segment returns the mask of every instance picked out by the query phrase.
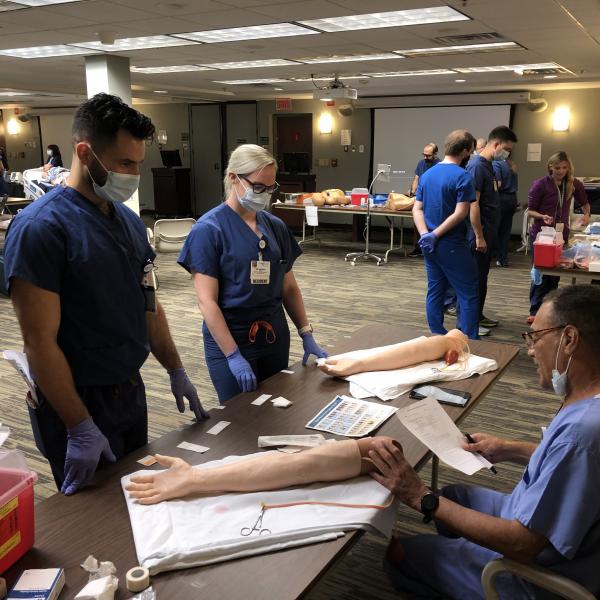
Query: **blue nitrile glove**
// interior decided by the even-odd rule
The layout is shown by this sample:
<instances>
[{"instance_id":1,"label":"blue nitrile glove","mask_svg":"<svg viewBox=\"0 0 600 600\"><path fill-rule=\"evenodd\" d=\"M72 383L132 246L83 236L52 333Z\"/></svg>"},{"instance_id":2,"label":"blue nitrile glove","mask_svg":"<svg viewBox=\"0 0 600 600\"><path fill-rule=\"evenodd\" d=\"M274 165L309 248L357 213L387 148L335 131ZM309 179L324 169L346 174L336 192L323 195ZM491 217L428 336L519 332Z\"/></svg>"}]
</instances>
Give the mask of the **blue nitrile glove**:
<instances>
[{"instance_id":1,"label":"blue nitrile glove","mask_svg":"<svg viewBox=\"0 0 600 600\"><path fill-rule=\"evenodd\" d=\"M302 365L306 366L308 359L311 354L315 355L318 358L327 358L328 356L327 352L320 347L316 342L313 337L312 333L306 333L301 335L303 345L304 353L302 361Z\"/></svg>"},{"instance_id":2,"label":"blue nitrile glove","mask_svg":"<svg viewBox=\"0 0 600 600\"><path fill-rule=\"evenodd\" d=\"M430 232L421 235L418 244L423 252L429 254L433 253L435 246L437 242L437 237L434 232Z\"/></svg>"},{"instance_id":3,"label":"blue nitrile glove","mask_svg":"<svg viewBox=\"0 0 600 600\"><path fill-rule=\"evenodd\" d=\"M226 356L229 368L236 379L238 384L244 393L257 389L257 382L256 377L249 363L242 355L238 347L236 350L230 354Z\"/></svg>"},{"instance_id":4,"label":"blue nitrile glove","mask_svg":"<svg viewBox=\"0 0 600 600\"><path fill-rule=\"evenodd\" d=\"M111 449L107 439L93 422L93 418L89 417L77 425L67 430L67 448L64 469L65 478L60 491L66 495L71 495L88 482L94 474L102 455L108 462L115 462L116 458Z\"/></svg>"},{"instance_id":5,"label":"blue nitrile glove","mask_svg":"<svg viewBox=\"0 0 600 600\"><path fill-rule=\"evenodd\" d=\"M177 407L181 414L185 411L184 397L189 401L190 409L194 412L197 421L209 418L208 413L203 409L196 390L186 373L185 369L182 367L168 371L171 386L171 390L175 398Z\"/></svg>"}]
</instances>

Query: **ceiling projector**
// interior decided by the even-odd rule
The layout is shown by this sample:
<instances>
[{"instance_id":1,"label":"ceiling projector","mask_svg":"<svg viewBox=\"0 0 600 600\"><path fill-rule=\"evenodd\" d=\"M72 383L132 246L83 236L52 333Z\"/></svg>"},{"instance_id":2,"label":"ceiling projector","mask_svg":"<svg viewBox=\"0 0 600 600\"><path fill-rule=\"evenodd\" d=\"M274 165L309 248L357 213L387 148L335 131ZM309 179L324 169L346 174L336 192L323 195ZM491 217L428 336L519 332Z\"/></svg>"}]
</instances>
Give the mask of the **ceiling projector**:
<instances>
[{"instance_id":1,"label":"ceiling projector","mask_svg":"<svg viewBox=\"0 0 600 600\"><path fill-rule=\"evenodd\" d=\"M348 87L332 87L330 88L322 88L314 90L312 99L326 101L331 100L356 100L358 95L356 89Z\"/></svg>"}]
</instances>

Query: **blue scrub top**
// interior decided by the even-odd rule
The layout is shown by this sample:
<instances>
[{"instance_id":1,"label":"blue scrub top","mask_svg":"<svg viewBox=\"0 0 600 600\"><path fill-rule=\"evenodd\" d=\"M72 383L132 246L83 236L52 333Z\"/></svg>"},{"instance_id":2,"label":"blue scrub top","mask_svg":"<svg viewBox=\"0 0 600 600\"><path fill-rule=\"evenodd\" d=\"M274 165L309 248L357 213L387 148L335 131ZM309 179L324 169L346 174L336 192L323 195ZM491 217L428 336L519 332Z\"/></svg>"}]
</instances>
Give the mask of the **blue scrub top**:
<instances>
[{"instance_id":1,"label":"blue scrub top","mask_svg":"<svg viewBox=\"0 0 600 600\"><path fill-rule=\"evenodd\" d=\"M501 193L512 194L516 193L518 189L518 175L512 169L509 163L505 160L494 160L492 162L494 174L498 184L498 188Z\"/></svg>"},{"instance_id":2,"label":"blue scrub top","mask_svg":"<svg viewBox=\"0 0 600 600\"><path fill-rule=\"evenodd\" d=\"M499 223L500 209L499 197L494 173L492 163L479 155L473 155L469 161L466 167L467 172L472 176L476 191L480 192L480 199L479 199L481 223L484 230L492 231L496 231Z\"/></svg>"},{"instance_id":3,"label":"blue scrub top","mask_svg":"<svg viewBox=\"0 0 600 600\"><path fill-rule=\"evenodd\" d=\"M436 157L432 161L428 161L422 158L418 163L415 170L415 175L420 177L427 171L432 167L439 163L440 159Z\"/></svg>"},{"instance_id":4,"label":"blue scrub top","mask_svg":"<svg viewBox=\"0 0 600 600\"><path fill-rule=\"evenodd\" d=\"M17 277L60 296L61 318L57 341L67 360L77 386L91 386L117 384L130 380L139 370L149 353L144 294L141 285L143 267L156 256L148 244L145 226L138 216L126 206L114 203L114 214L110 217L72 188L59 186L20 212L12 221L7 233L4 250L6 282L8 287L13 277Z\"/></svg>"},{"instance_id":5,"label":"blue scrub top","mask_svg":"<svg viewBox=\"0 0 600 600\"><path fill-rule=\"evenodd\" d=\"M224 202L207 213L195 224L182 249L178 261L186 270L198 272L218 279L219 285L218 303L229 326L246 327L256 320L271 320L282 307L282 291L284 274L291 270L296 259L301 253L301 249L283 221L265 210L256 213L257 224L267 244L262 252L264 261L270 261L270 284L250 284L250 262L258 259L259 238L237 213Z\"/></svg>"},{"instance_id":6,"label":"blue scrub top","mask_svg":"<svg viewBox=\"0 0 600 600\"><path fill-rule=\"evenodd\" d=\"M425 219L428 230L432 231L454 213L458 202L475 202L476 196L472 178L464 169L454 163L439 163L424 174L419 180L415 199L422 202ZM464 221L446 233L442 238L447 241L466 242L468 215Z\"/></svg>"},{"instance_id":7,"label":"blue scrub top","mask_svg":"<svg viewBox=\"0 0 600 600\"><path fill-rule=\"evenodd\" d=\"M568 405L559 412L548 427L540 444L533 454L521 479L511 494L505 498L500 516L506 519L516 519L525 526L545 536L552 545L538 556L537 562L578 581L597 594L600 590L600 506L597 496L600 485L600 396L595 396Z\"/></svg>"}]
</instances>

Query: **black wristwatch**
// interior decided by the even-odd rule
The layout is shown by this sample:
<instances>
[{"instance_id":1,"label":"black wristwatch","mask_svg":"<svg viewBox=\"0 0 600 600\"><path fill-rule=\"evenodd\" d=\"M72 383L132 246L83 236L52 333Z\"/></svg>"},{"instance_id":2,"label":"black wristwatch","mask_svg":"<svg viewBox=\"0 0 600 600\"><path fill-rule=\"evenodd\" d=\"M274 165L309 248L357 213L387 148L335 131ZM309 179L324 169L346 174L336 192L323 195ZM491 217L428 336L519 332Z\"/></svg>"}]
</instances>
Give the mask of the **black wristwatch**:
<instances>
[{"instance_id":1,"label":"black wristwatch","mask_svg":"<svg viewBox=\"0 0 600 600\"><path fill-rule=\"evenodd\" d=\"M425 493L421 499L420 505L420 509L423 515L423 523L429 523L433 519L433 515L439 506L439 496L433 492L429 491Z\"/></svg>"}]
</instances>

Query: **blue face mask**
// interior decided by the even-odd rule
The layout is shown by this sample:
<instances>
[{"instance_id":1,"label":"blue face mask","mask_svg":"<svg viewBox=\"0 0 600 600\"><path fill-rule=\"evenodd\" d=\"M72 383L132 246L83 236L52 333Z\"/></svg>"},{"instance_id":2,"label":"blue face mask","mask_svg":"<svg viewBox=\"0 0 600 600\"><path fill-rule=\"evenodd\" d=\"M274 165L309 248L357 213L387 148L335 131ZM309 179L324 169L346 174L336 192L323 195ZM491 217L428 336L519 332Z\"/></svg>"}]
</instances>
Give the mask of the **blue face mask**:
<instances>
[{"instance_id":1,"label":"blue face mask","mask_svg":"<svg viewBox=\"0 0 600 600\"><path fill-rule=\"evenodd\" d=\"M567 394L567 375L571 362L572 356L569 357L565 371L561 374L558 370L558 358L564 335L564 331L560 339L555 360L555 367L552 371L552 386L555 393L556 394L563 397Z\"/></svg>"},{"instance_id":2,"label":"blue face mask","mask_svg":"<svg viewBox=\"0 0 600 600\"><path fill-rule=\"evenodd\" d=\"M238 179L246 191L241 198L236 189L236 195L239 202L242 207L253 212L257 212L266 208L272 194L266 191L260 194L255 193L251 187L246 187L238 176Z\"/></svg>"}]
</instances>

